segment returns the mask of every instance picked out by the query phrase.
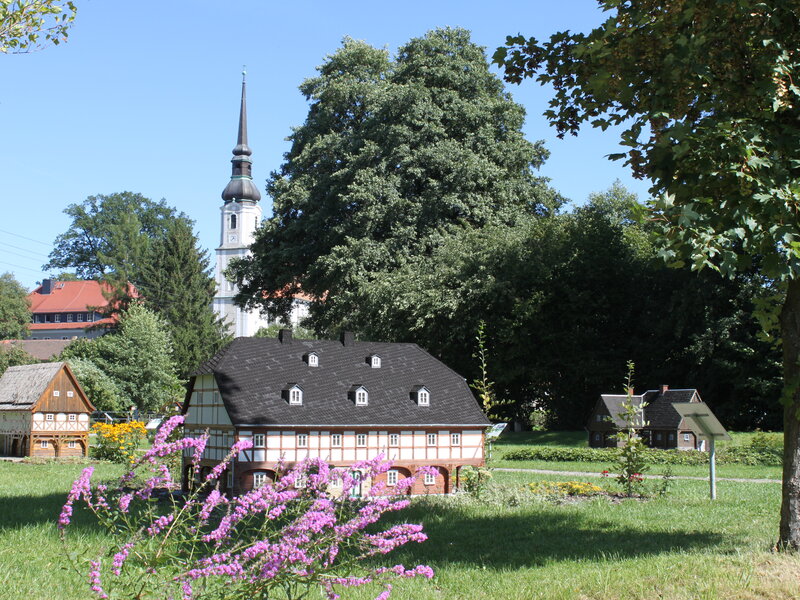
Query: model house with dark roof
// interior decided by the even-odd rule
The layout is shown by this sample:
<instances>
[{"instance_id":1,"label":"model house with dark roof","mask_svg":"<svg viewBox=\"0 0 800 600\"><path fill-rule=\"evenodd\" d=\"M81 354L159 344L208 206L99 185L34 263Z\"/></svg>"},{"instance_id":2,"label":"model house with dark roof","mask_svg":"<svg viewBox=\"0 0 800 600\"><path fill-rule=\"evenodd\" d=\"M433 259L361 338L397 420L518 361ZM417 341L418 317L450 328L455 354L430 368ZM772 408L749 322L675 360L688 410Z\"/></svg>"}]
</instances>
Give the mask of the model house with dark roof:
<instances>
[{"instance_id":1,"label":"model house with dark roof","mask_svg":"<svg viewBox=\"0 0 800 600\"><path fill-rule=\"evenodd\" d=\"M695 435L672 405L674 403L700 403L701 399L696 389L670 389L668 385L663 385L657 390L650 390L640 395L631 395L632 402L636 407L645 404L643 413L644 423L635 427L646 444L653 448L690 450L694 449L705 450L705 445ZM619 445L614 435L626 425L621 415L621 407L627 398L626 394L602 394L597 402L587 425L590 447L613 447Z\"/></svg>"},{"instance_id":2,"label":"model house with dark roof","mask_svg":"<svg viewBox=\"0 0 800 600\"><path fill-rule=\"evenodd\" d=\"M281 330L277 338L238 338L191 375L183 408L187 435L199 435L208 429L210 438L200 466L205 473L222 460L235 440L250 439L254 449L243 452L232 466L225 487L230 494L246 491L276 477L275 466L282 459L289 466L307 457L319 457L340 468L383 454L394 466L384 477L389 488L424 464L435 467L438 473L420 479L409 493L447 493L462 467L484 465L484 429L490 424L463 378L415 344L356 341L351 333L344 333L340 340L292 340L291 330Z\"/></svg>"},{"instance_id":3,"label":"model house with dark roof","mask_svg":"<svg viewBox=\"0 0 800 600\"><path fill-rule=\"evenodd\" d=\"M7 456L31 456L51 458L88 456L89 417L94 408L86 396L68 365L63 362L55 362L9 367L0 379L0 454Z\"/></svg>"},{"instance_id":4,"label":"model house with dark roof","mask_svg":"<svg viewBox=\"0 0 800 600\"><path fill-rule=\"evenodd\" d=\"M96 337L103 334L110 327L115 325L117 319L103 315L109 301L106 296L111 291L108 286L95 280L59 281L51 279L44 279L41 285L28 295L31 313L31 322L29 326L29 339L59 339L68 340L77 337ZM131 285L131 295L136 297L136 292Z\"/></svg>"}]
</instances>

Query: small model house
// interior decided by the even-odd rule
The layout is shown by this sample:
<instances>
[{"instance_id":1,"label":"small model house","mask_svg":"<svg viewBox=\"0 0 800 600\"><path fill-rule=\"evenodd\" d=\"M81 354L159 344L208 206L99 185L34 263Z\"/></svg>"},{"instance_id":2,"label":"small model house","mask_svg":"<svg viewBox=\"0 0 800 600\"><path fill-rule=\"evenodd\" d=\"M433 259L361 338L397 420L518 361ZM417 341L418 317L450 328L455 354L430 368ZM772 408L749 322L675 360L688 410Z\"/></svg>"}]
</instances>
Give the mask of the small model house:
<instances>
[{"instance_id":1,"label":"small model house","mask_svg":"<svg viewBox=\"0 0 800 600\"><path fill-rule=\"evenodd\" d=\"M635 406L645 402L644 415L644 424L637 427L639 434L648 446L654 448L689 450L694 449L705 450L705 443L699 440L682 417L673 407L672 403L698 403L702 401L696 389L669 389L668 385L663 385L657 390L650 390L640 395L633 395L631 399ZM627 399L626 395L603 394L597 402L587 425L590 447L613 447L619 445L614 436L625 424L620 416L622 403Z\"/></svg>"},{"instance_id":2,"label":"small model house","mask_svg":"<svg viewBox=\"0 0 800 600\"><path fill-rule=\"evenodd\" d=\"M64 457L75 457L88 456L89 417L94 408L89 401L66 363L56 362L9 367L0 379L0 453L7 456Z\"/></svg>"},{"instance_id":3,"label":"small model house","mask_svg":"<svg viewBox=\"0 0 800 600\"><path fill-rule=\"evenodd\" d=\"M340 468L383 454L394 466L383 476L389 488L424 465L436 467L438 473L417 481L410 493L448 493L451 475L457 480L461 467L483 465L484 430L489 424L463 378L415 344L358 342L347 332L340 341L292 340L290 330L282 330L277 338L238 338L190 376L184 408L186 435L199 435L207 429L211 435L201 463L201 475L220 462L235 441L250 438L254 449L243 452L233 464L224 487L230 493L241 493L275 478L275 466L282 458L288 467L307 457L319 457Z\"/></svg>"}]
</instances>

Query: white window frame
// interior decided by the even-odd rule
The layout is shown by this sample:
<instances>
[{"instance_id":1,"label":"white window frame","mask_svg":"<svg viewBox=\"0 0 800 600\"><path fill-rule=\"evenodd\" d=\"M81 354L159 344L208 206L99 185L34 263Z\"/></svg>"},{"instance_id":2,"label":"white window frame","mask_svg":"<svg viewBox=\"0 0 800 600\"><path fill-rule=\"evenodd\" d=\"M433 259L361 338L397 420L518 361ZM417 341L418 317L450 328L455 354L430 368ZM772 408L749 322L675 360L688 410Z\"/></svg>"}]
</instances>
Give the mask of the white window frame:
<instances>
[{"instance_id":1,"label":"white window frame","mask_svg":"<svg viewBox=\"0 0 800 600\"><path fill-rule=\"evenodd\" d=\"M338 433L335 433L331 434L331 446L334 447L341 447L342 445L342 434Z\"/></svg>"},{"instance_id":2,"label":"white window frame","mask_svg":"<svg viewBox=\"0 0 800 600\"><path fill-rule=\"evenodd\" d=\"M399 473L396 469L391 469L387 472L386 483L387 481L387 486L392 487L396 486L398 482L399 478Z\"/></svg>"},{"instance_id":3,"label":"white window frame","mask_svg":"<svg viewBox=\"0 0 800 600\"><path fill-rule=\"evenodd\" d=\"M73 413L69 413L71 414L68 414L68 421L73 421L73 422L77 420L77 415Z\"/></svg>"},{"instance_id":4,"label":"white window frame","mask_svg":"<svg viewBox=\"0 0 800 600\"><path fill-rule=\"evenodd\" d=\"M73 322L73 313L67 313L66 318L67 316L67 322Z\"/></svg>"},{"instance_id":5,"label":"white window frame","mask_svg":"<svg viewBox=\"0 0 800 600\"><path fill-rule=\"evenodd\" d=\"M68 441L67 443L67 447L68 449L72 449L76 448L76 442L74 441Z\"/></svg>"},{"instance_id":6,"label":"white window frame","mask_svg":"<svg viewBox=\"0 0 800 600\"><path fill-rule=\"evenodd\" d=\"M40 440L40 449L47 449L49 448L49 444L48 440Z\"/></svg>"},{"instance_id":7,"label":"white window frame","mask_svg":"<svg viewBox=\"0 0 800 600\"><path fill-rule=\"evenodd\" d=\"M313 353L312 353L308 355L308 365L311 367L317 367L319 364L319 358L317 354Z\"/></svg>"},{"instance_id":8,"label":"white window frame","mask_svg":"<svg viewBox=\"0 0 800 600\"><path fill-rule=\"evenodd\" d=\"M420 389L417 393L417 400L419 406L430 406L430 392L426 389Z\"/></svg>"},{"instance_id":9,"label":"white window frame","mask_svg":"<svg viewBox=\"0 0 800 600\"><path fill-rule=\"evenodd\" d=\"M71 391L67 391L66 394L67 397L70 398L74 397L74 392L70 390Z\"/></svg>"},{"instance_id":10,"label":"white window frame","mask_svg":"<svg viewBox=\"0 0 800 600\"><path fill-rule=\"evenodd\" d=\"M83 322L84 320L84 313L77 313L76 317L76 321L79 322Z\"/></svg>"},{"instance_id":11,"label":"white window frame","mask_svg":"<svg viewBox=\"0 0 800 600\"><path fill-rule=\"evenodd\" d=\"M60 390L53 390L53 397L60 397Z\"/></svg>"},{"instance_id":12,"label":"white window frame","mask_svg":"<svg viewBox=\"0 0 800 600\"><path fill-rule=\"evenodd\" d=\"M51 413L47 413L45 416L45 420L48 421L54 421L54 415Z\"/></svg>"},{"instance_id":13,"label":"white window frame","mask_svg":"<svg viewBox=\"0 0 800 600\"><path fill-rule=\"evenodd\" d=\"M451 434L451 445L454 446L460 446L461 444L461 434L456 432L452 433Z\"/></svg>"},{"instance_id":14,"label":"white window frame","mask_svg":"<svg viewBox=\"0 0 800 600\"><path fill-rule=\"evenodd\" d=\"M265 434L253 434L253 448L265 448L265 438L266 438Z\"/></svg>"},{"instance_id":15,"label":"white window frame","mask_svg":"<svg viewBox=\"0 0 800 600\"><path fill-rule=\"evenodd\" d=\"M297 387L294 387L289 390L289 405L302 405L303 401L303 394L301 389Z\"/></svg>"},{"instance_id":16,"label":"white window frame","mask_svg":"<svg viewBox=\"0 0 800 600\"><path fill-rule=\"evenodd\" d=\"M366 447L367 445L367 434L365 433L357 433L356 436L356 447Z\"/></svg>"},{"instance_id":17,"label":"white window frame","mask_svg":"<svg viewBox=\"0 0 800 600\"><path fill-rule=\"evenodd\" d=\"M684 433L683 436L683 440L687 442L691 440L690 434L688 433Z\"/></svg>"},{"instance_id":18,"label":"white window frame","mask_svg":"<svg viewBox=\"0 0 800 600\"><path fill-rule=\"evenodd\" d=\"M257 471L253 473L253 489L259 489L265 485L268 480L267 473L264 471Z\"/></svg>"},{"instance_id":19,"label":"white window frame","mask_svg":"<svg viewBox=\"0 0 800 600\"><path fill-rule=\"evenodd\" d=\"M297 489L302 489L306 487L308 483L308 479L307 474L301 473L296 478L293 486Z\"/></svg>"},{"instance_id":20,"label":"white window frame","mask_svg":"<svg viewBox=\"0 0 800 600\"><path fill-rule=\"evenodd\" d=\"M390 433L389 436L388 445L391 447L398 447L399 445L400 438L400 434L396 433Z\"/></svg>"},{"instance_id":21,"label":"white window frame","mask_svg":"<svg viewBox=\"0 0 800 600\"><path fill-rule=\"evenodd\" d=\"M298 434L297 437L297 447L300 448L307 448L308 446L308 434L302 433L304 434Z\"/></svg>"},{"instance_id":22,"label":"white window frame","mask_svg":"<svg viewBox=\"0 0 800 600\"><path fill-rule=\"evenodd\" d=\"M436 481L436 477L433 473L426 472L424 475L424 485L428 486L435 485Z\"/></svg>"},{"instance_id":23,"label":"white window frame","mask_svg":"<svg viewBox=\"0 0 800 600\"><path fill-rule=\"evenodd\" d=\"M368 394L367 390L363 388L358 388L355 393L355 406L368 406Z\"/></svg>"},{"instance_id":24,"label":"white window frame","mask_svg":"<svg viewBox=\"0 0 800 600\"><path fill-rule=\"evenodd\" d=\"M370 364L371 368L381 368L382 364L381 357L376 355L372 355L370 358Z\"/></svg>"},{"instance_id":25,"label":"white window frame","mask_svg":"<svg viewBox=\"0 0 800 600\"><path fill-rule=\"evenodd\" d=\"M61 321L61 315L58 313L57 312L54 316L54 322L56 323L60 323Z\"/></svg>"},{"instance_id":26,"label":"white window frame","mask_svg":"<svg viewBox=\"0 0 800 600\"><path fill-rule=\"evenodd\" d=\"M429 447L435 447L437 444L437 434L435 433L427 433L426 438L426 445Z\"/></svg>"}]
</instances>

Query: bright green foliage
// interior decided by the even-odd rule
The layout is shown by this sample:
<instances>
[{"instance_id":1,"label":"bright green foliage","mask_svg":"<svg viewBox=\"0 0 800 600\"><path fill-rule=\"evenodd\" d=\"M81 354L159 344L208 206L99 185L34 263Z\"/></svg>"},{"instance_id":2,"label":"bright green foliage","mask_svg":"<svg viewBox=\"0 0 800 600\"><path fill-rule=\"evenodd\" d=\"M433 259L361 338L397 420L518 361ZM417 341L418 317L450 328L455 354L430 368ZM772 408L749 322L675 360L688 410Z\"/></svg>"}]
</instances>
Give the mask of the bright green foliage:
<instances>
[{"instance_id":1,"label":"bright green foliage","mask_svg":"<svg viewBox=\"0 0 800 600\"><path fill-rule=\"evenodd\" d=\"M44 269L63 268L73 270L80 278L89 279L102 278L109 282L123 301L127 299L127 283L138 285L152 245L155 240L166 238L172 225L178 221L191 222L185 215L168 206L164 200L157 203L137 193L124 192L107 195L90 196L82 204L71 204L63 211L73 220L68 230L56 238L49 262L43 266Z\"/></svg>"},{"instance_id":2,"label":"bright green foliage","mask_svg":"<svg viewBox=\"0 0 800 600\"><path fill-rule=\"evenodd\" d=\"M475 467L469 466L460 470L460 484L462 489L469 494L478 500L493 477L491 470L481 467Z\"/></svg>"},{"instance_id":3,"label":"bright green foliage","mask_svg":"<svg viewBox=\"0 0 800 600\"><path fill-rule=\"evenodd\" d=\"M215 291L215 282L210 272L208 253L199 247L199 243L190 223L184 219L175 219L168 228L165 236L152 241L147 255L139 269L139 288L147 307L155 312L168 323L172 338L173 358L181 377L186 377L195 367L215 354L225 341L225 326L213 312L212 303Z\"/></svg>"},{"instance_id":4,"label":"bright green foliage","mask_svg":"<svg viewBox=\"0 0 800 600\"><path fill-rule=\"evenodd\" d=\"M237 300L253 305L266 304L270 312L288 312L292 292L301 290L325 301L312 305L312 322L317 332L331 331L343 326L364 332L374 321L384 323L393 319L397 306L379 304L377 288L387 274L409 263L430 256L451 234L496 223L512 223L522 213L546 213L559 204L555 194L533 175L546 156L543 146L526 141L521 131L525 111L504 92L502 82L490 72L483 49L471 42L467 30L441 28L409 42L391 60L386 51L349 39L318 69L319 75L304 82L300 89L311 104L306 122L291 133L292 146L280 171L272 174L267 186L276 213L259 231L251 257L230 270L242 290ZM264 298L261 290L281 290L281 298Z\"/></svg>"},{"instance_id":5,"label":"bright green foliage","mask_svg":"<svg viewBox=\"0 0 800 600\"><path fill-rule=\"evenodd\" d=\"M287 327L279 323L274 323L268 326L260 328L254 335L254 337L276 338L281 329L286 329ZM320 339L319 336L316 336L313 330L300 326L288 328L292 330L292 337L295 339Z\"/></svg>"},{"instance_id":6,"label":"bright green foliage","mask_svg":"<svg viewBox=\"0 0 800 600\"><path fill-rule=\"evenodd\" d=\"M41 48L50 43L56 45L67 40L69 30L73 23L77 10L73 2L58 0L0 0L0 53L23 53Z\"/></svg>"},{"instance_id":7,"label":"bright green foliage","mask_svg":"<svg viewBox=\"0 0 800 600\"><path fill-rule=\"evenodd\" d=\"M607 21L588 34L558 33L541 45L534 38L512 37L495 54L495 61L505 67L508 81L538 74L538 81L552 84L556 92L546 115L561 133L575 133L587 122L596 127L622 124L621 142L631 150L611 158L625 158L637 176L653 180L652 217L664 232L662 255L673 264L690 263L695 270L708 267L728 275L756 267L769 278L786 282L784 301L771 303L780 312L785 410L785 470L779 546L800 549L800 494L794 482L800 474L800 211L800 88L796 84L800 67L800 3L793 1L728 0L724 1L607 0L599 4L610 12Z\"/></svg>"},{"instance_id":8,"label":"bright green foliage","mask_svg":"<svg viewBox=\"0 0 800 600\"><path fill-rule=\"evenodd\" d=\"M142 305L134 304L122 313L117 330L92 341L81 344L70 344L62 355L65 359L82 358L90 360L103 372L108 375L117 387L125 405L133 404L141 411L162 411L181 399L183 390L172 359L172 342L166 322Z\"/></svg>"},{"instance_id":9,"label":"bright green foliage","mask_svg":"<svg viewBox=\"0 0 800 600\"><path fill-rule=\"evenodd\" d=\"M639 433L640 429L648 425L644 418L644 411L647 403L633 400L633 379L634 367L633 363L629 361L627 377L625 383L626 398L620 405L619 417L624 421L624 426L620 427L615 435L618 445L613 468L617 474L616 479L626 496L630 497L637 493L642 493L644 485L643 475L648 468L646 457L646 447Z\"/></svg>"},{"instance_id":10,"label":"bright green foliage","mask_svg":"<svg viewBox=\"0 0 800 600\"><path fill-rule=\"evenodd\" d=\"M475 352L472 356L478 360L479 366L479 375L470 385L476 392L484 413L490 418L490 416L495 404L494 382L488 378L488 352L486 341L485 321L481 320L478 326L478 332L475 339L477 343L477 348Z\"/></svg>"},{"instance_id":11,"label":"bright green foliage","mask_svg":"<svg viewBox=\"0 0 800 600\"><path fill-rule=\"evenodd\" d=\"M14 345L1 344L0 347L0 377L9 367L36 363L40 362L21 348Z\"/></svg>"},{"instance_id":12,"label":"bright green foliage","mask_svg":"<svg viewBox=\"0 0 800 600\"><path fill-rule=\"evenodd\" d=\"M546 116L561 134L577 132L587 122L596 127L624 124L621 142L630 149L623 156L636 175L653 180L654 216L664 227L669 242L664 255L673 260L687 260L697 268L709 266L728 274L751 266L755 256L768 276L800 275L800 221L798 217L797 157L800 146L800 89L795 85L800 59L795 51L800 44L800 5L794 1L731 0L726 2L642 0L627 2L612 0L598 3L611 14L606 22L588 34L559 33L543 44L520 36L508 37L508 48L499 48L494 59L506 68L506 79L517 82L536 74L538 82L553 84L556 92Z\"/></svg>"},{"instance_id":13,"label":"bright green foliage","mask_svg":"<svg viewBox=\"0 0 800 600\"><path fill-rule=\"evenodd\" d=\"M87 358L70 358L68 362L81 387L96 410L117 412L126 410L129 406L124 403L120 390L114 380L91 360Z\"/></svg>"},{"instance_id":14,"label":"bright green foliage","mask_svg":"<svg viewBox=\"0 0 800 600\"><path fill-rule=\"evenodd\" d=\"M4 273L0 278L0 339L24 339L27 335L27 327L31 320L31 315L26 290L14 277L12 273Z\"/></svg>"}]
</instances>

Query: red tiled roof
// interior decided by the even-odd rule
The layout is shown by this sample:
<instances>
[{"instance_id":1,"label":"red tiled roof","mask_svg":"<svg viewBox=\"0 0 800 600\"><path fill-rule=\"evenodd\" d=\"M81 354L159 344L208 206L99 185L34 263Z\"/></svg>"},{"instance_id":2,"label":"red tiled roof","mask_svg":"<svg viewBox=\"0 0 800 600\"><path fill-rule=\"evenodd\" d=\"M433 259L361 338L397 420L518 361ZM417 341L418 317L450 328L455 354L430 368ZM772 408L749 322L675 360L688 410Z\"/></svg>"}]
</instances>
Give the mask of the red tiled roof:
<instances>
[{"instance_id":1,"label":"red tiled roof","mask_svg":"<svg viewBox=\"0 0 800 600\"><path fill-rule=\"evenodd\" d=\"M41 286L28 295L31 305L31 313L88 311L88 307L105 307L109 302L103 295L103 291L109 291L109 287L93 280L76 281L54 282L50 294L40 294Z\"/></svg>"}]
</instances>

